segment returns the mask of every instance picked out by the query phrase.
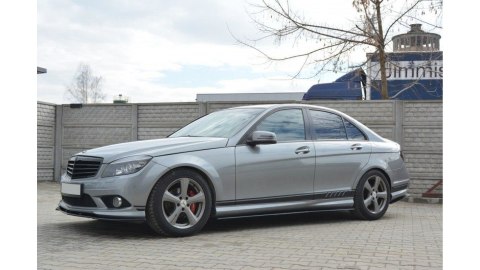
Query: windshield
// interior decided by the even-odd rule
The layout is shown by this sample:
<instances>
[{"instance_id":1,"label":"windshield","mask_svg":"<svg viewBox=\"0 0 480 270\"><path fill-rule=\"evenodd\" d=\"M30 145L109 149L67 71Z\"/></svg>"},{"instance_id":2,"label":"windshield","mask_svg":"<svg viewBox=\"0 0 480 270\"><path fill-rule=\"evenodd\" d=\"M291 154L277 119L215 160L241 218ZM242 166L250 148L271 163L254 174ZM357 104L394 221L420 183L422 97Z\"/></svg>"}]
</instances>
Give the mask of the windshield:
<instances>
[{"instance_id":1,"label":"windshield","mask_svg":"<svg viewBox=\"0 0 480 270\"><path fill-rule=\"evenodd\" d=\"M261 108L240 108L238 109L232 109L214 112L196 120L183 128L174 133L170 137L216 137L229 138L238 132L243 128L254 118L265 109Z\"/></svg>"}]
</instances>

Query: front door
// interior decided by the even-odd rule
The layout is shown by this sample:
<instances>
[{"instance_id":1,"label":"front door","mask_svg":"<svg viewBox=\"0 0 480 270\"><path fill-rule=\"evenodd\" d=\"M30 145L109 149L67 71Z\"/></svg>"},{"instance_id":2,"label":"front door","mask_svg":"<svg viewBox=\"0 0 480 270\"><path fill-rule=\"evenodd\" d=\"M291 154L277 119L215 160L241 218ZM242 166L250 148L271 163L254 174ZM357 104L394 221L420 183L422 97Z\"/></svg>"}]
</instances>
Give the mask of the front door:
<instances>
[{"instance_id":1,"label":"front door","mask_svg":"<svg viewBox=\"0 0 480 270\"><path fill-rule=\"evenodd\" d=\"M256 126L255 130L274 132L277 136L277 144L249 146L250 145L238 145L235 150L236 160L236 200L255 199L267 199L276 198L280 201L287 198L299 199L312 197L315 165L315 151L313 142L306 139L304 115L302 109L286 109L274 112L265 118Z\"/></svg>"}]
</instances>

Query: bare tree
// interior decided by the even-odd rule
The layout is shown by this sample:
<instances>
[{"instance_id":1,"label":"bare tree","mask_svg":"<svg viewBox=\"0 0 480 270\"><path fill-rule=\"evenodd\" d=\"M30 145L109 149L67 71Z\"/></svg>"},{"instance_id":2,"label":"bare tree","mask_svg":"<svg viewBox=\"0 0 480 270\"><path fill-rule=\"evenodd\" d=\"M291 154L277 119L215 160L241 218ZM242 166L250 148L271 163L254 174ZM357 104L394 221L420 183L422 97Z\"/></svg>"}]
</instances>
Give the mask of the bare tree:
<instances>
[{"instance_id":1,"label":"bare tree","mask_svg":"<svg viewBox=\"0 0 480 270\"><path fill-rule=\"evenodd\" d=\"M260 52L270 61L282 61L294 59L303 59L302 64L298 71L293 77L297 79L306 65L313 65L316 71L311 78L325 71L341 71L347 67L356 68L364 66L368 61L352 64L350 57L355 50L369 51L379 59L381 83L381 95L383 99L388 99L388 89L386 73L387 54L386 49L391 40L393 30L417 21L428 25L432 28L441 28L440 23L436 22L426 22L422 17L428 13L437 14L436 18L441 18L443 0L408 0L404 1L382 0L353 0L352 6L359 15L344 26L333 26L323 22L312 22L292 9L288 0L262 0L260 4L252 4L255 11L250 14L258 28L264 35L257 39L246 42L236 38L237 41ZM274 38L279 43L289 41L294 45L306 40L309 45L304 49L285 56L275 56L262 50L257 46L257 42L267 38Z\"/></svg>"},{"instance_id":2,"label":"bare tree","mask_svg":"<svg viewBox=\"0 0 480 270\"><path fill-rule=\"evenodd\" d=\"M76 102L85 104L88 103L99 103L105 99L105 95L102 90L103 77L99 76L94 76L92 70L88 64L81 63L78 67L76 73L73 78L70 86L67 86L67 94L69 95L70 99Z\"/></svg>"}]
</instances>

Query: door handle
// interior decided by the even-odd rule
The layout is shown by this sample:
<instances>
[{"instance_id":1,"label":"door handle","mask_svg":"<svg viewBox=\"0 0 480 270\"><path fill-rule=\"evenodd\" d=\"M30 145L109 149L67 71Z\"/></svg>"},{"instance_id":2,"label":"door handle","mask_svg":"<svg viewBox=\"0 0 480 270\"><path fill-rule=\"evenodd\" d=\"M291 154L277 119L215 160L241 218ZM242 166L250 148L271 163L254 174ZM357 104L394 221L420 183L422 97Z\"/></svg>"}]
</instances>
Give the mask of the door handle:
<instances>
[{"instance_id":1,"label":"door handle","mask_svg":"<svg viewBox=\"0 0 480 270\"><path fill-rule=\"evenodd\" d=\"M364 147L360 144L358 143L351 145L351 148L349 149L354 150L360 150Z\"/></svg>"},{"instance_id":2,"label":"door handle","mask_svg":"<svg viewBox=\"0 0 480 270\"><path fill-rule=\"evenodd\" d=\"M302 146L304 147L300 147L295 150L295 154L306 154L310 152L310 150L308 146Z\"/></svg>"}]
</instances>

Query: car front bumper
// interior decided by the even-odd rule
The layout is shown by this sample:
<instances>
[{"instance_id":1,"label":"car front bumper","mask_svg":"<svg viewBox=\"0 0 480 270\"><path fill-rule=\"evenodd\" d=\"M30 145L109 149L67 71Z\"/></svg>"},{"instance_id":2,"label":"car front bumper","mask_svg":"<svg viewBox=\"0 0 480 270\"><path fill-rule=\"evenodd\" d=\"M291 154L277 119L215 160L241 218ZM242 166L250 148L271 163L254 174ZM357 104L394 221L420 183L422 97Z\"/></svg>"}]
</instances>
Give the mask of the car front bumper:
<instances>
[{"instance_id":1,"label":"car front bumper","mask_svg":"<svg viewBox=\"0 0 480 270\"><path fill-rule=\"evenodd\" d=\"M66 174L62 175L61 184L76 184L81 185L81 196L73 196L70 194L62 194L62 199L58 205L57 210L69 215L107 220L140 221L145 221L145 207L151 190L157 181L168 169L168 168L152 161L140 171L135 174L120 176L102 178L101 176L107 164L103 164L95 177L82 179L72 179ZM107 199L115 196L122 197L123 203L121 207L115 208Z\"/></svg>"},{"instance_id":2,"label":"car front bumper","mask_svg":"<svg viewBox=\"0 0 480 270\"><path fill-rule=\"evenodd\" d=\"M130 209L114 210L99 210L96 208L87 208L73 207L67 204L62 200L56 209L57 210L69 215L81 217L85 217L89 218L105 220L128 221L145 221L145 211L131 207Z\"/></svg>"}]
</instances>

